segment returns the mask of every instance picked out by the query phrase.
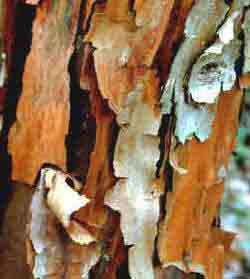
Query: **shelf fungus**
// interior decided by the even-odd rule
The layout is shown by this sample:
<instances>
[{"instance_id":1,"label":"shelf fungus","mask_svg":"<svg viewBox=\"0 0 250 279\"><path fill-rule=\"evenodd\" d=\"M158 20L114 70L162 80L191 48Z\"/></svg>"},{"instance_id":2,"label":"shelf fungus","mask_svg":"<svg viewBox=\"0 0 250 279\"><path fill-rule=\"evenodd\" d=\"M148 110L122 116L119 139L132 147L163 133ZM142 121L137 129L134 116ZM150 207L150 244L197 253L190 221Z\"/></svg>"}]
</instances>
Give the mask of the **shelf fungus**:
<instances>
[{"instance_id":1,"label":"shelf fungus","mask_svg":"<svg viewBox=\"0 0 250 279\"><path fill-rule=\"evenodd\" d=\"M154 279L154 272L152 260L154 249L154 244L157 231L157 224L160 212L159 204L159 200L162 190L155 176L156 168L156 164L160 155L158 147L159 144L158 131L160 123L160 113L157 107L158 81L154 72L149 70L141 80L137 82L135 89L128 94L127 103L123 110L117 117L118 123L121 127L115 149L113 166L116 175L119 179L114 188L107 192L105 198L105 203L113 209L121 213L121 229L124 237L125 245L133 245L129 250L129 270L131 278L136 279L143 278ZM143 121L140 120L143 114Z\"/></svg>"},{"instance_id":2,"label":"shelf fungus","mask_svg":"<svg viewBox=\"0 0 250 279\"><path fill-rule=\"evenodd\" d=\"M64 272L65 251L64 251L66 243L76 243L77 245L84 246L96 241L89 231L72 219L72 214L80 208L85 206L89 201L86 197L78 194L80 184L71 177L65 174L60 171L49 168L42 168L39 180L31 202L30 211L30 216L27 228L28 234L27 244L28 262L32 269L34 278L45 278L45 276L54 275L61 276ZM68 241L65 241L67 234L69 238ZM66 234L63 237L63 228Z\"/></svg>"}]
</instances>

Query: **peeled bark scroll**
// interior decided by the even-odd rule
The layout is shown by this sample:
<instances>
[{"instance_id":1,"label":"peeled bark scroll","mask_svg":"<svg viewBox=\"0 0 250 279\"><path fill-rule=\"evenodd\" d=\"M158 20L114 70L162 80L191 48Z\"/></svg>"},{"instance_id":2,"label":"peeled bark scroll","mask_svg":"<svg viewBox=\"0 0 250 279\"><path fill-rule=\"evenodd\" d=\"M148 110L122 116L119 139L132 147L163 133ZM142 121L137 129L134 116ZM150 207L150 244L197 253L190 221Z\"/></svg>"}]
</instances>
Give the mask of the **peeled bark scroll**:
<instances>
[{"instance_id":1,"label":"peeled bark scroll","mask_svg":"<svg viewBox=\"0 0 250 279\"><path fill-rule=\"evenodd\" d=\"M16 110L16 119L9 129L3 125L3 135L8 134L7 149L12 161L11 178L19 188L15 187L5 210L2 233L4 242L15 221L22 224L16 237L10 233L11 239L21 243L14 248L8 241L5 251L10 251L12 257L21 254L24 258L16 264L22 272L21 278L62 279L98 278L167 279L193 278L199 274L208 279L222 279L225 262L235 235L224 230L219 223L221 202L229 158L235 147L241 103L244 90L249 89L250 29L250 0L225 1L221 0L127 0L85 1L51 0L36 1L28 0L21 3L27 9L37 9L32 25L32 41L25 61L22 79L22 87ZM0 88L7 87L6 98L12 98L6 82L13 60L8 60L15 48L5 47L3 38L13 32L4 25L7 15L14 11L14 6L6 6L4 1L0 1ZM13 278L10 272L2 272L13 267L13 262L3 260L0 269L6 279ZM23 217L19 217L19 206L24 211ZM80 159L75 161L72 154L77 154Z\"/></svg>"}]
</instances>

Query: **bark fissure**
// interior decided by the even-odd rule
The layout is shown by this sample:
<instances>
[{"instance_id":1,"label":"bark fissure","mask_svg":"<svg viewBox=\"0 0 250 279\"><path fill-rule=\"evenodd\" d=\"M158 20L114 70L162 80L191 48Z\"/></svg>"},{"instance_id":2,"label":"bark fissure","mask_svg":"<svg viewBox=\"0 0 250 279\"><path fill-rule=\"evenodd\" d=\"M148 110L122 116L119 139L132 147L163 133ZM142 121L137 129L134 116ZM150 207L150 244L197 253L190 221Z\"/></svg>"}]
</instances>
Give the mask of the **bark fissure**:
<instances>
[{"instance_id":1,"label":"bark fissure","mask_svg":"<svg viewBox=\"0 0 250 279\"><path fill-rule=\"evenodd\" d=\"M10 68L8 86L8 91L6 95L6 99L4 107L4 132L5 138L8 133L9 129L12 125L16 118L16 111L18 100L20 96L22 88L22 80L24 69L25 61L30 50L31 45L32 33L32 24L35 17L36 8L30 6L26 4L20 3L15 6L16 21L15 24L15 38L13 43L12 58L12 62Z\"/></svg>"}]
</instances>

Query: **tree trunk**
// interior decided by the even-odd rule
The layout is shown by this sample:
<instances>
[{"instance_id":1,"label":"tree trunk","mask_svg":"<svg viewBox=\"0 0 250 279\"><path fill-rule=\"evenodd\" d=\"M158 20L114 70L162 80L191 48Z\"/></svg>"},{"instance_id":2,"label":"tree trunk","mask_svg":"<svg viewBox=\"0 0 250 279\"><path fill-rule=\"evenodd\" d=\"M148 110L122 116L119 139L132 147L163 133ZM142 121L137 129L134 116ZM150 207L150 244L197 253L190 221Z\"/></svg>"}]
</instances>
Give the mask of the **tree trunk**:
<instances>
[{"instance_id":1,"label":"tree trunk","mask_svg":"<svg viewBox=\"0 0 250 279\"><path fill-rule=\"evenodd\" d=\"M249 87L250 58L249 45L249 1L199 0L120 0L94 1L43 0L2 1L0 31L1 70L0 74L1 100L4 121L1 133L1 183L3 200L6 206L2 213L3 217L1 234L0 259L1 278L64 278L71 279L90 278L175 279L204 277L210 279L223 279L223 267L235 235L220 228L220 206L229 157L235 146L243 90Z\"/></svg>"}]
</instances>

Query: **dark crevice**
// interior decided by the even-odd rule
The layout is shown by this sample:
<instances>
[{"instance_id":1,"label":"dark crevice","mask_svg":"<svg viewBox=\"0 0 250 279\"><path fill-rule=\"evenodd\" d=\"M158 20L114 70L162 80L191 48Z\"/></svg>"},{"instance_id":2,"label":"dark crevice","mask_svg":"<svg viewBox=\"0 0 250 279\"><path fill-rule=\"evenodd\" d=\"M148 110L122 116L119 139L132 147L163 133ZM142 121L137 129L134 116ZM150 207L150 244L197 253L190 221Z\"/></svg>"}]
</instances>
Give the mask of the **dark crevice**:
<instances>
[{"instance_id":1,"label":"dark crevice","mask_svg":"<svg viewBox=\"0 0 250 279\"><path fill-rule=\"evenodd\" d=\"M166 163L165 168L165 185L166 193L171 192L173 192L173 169L171 165L170 164L169 159Z\"/></svg>"},{"instance_id":2,"label":"dark crevice","mask_svg":"<svg viewBox=\"0 0 250 279\"><path fill-rule=\"evenodd\" d=\"M233 0L224 0L226 4L230 6L233 2Z\"/></svg>"},{"instance_id":3,"label":"dark crevice","mask_svg":"<svg viewBox=\"0 0 250 279\"><path fill-rule=\"evenodd\" d=\"M154 266L158 266L162 264L161 263L159 257L157 248L157 244L159 236L159 230L160 224L164 218L166 214L166 208L167 196L168 192L173 192L173 169L169 162L169 158L171 143L171 137L173 129L173 121L174 119L172 115L174 115L174 107L170 115L164 114L161 120L161 125L159 131L160 143L159 147L160 151L160 157L157 163L157 167L156 176L159 179L162 175L165 183L164 192L160 197L160 214L157 225L157 230L158 232L155 241L153 258L153 262Z\"/></svg>"},{"instance_id":4,"label":"dark crevice","mask_svg":"<svg viewBox=\"0 0 250 279\"><path fill-rule=\"evenodd\" d=\"M181 270L178 268L174 266L168 266L168 267L164 269L164 278L171 279L184 279L186 278L186 274Z\"/></svg>"},{"instance_id":5,"label":"dark crevice","mask_svg":"<svg viewBox=\"0 0 250 279\"><path fill-rule=\"evenodd\" d=\"M174 115L174 108L171 114L171 115L164 115L162 119L160 133L159 131L160 141L160 148L161 154L160 158L158 162L158 168L157 173L159 178L160 174L160 170L161 171L164 178L165 185L164 190L165 188L164 194L161 196L160 201L160 207L161 217L165 216L166 212L165 211L165 206L167 197L167 193L173 191L173 169L170 163L169 159L171 144L171 134L172 136L174 121L173 123L174 118L171 116Z\"/></svg>"},{"instance_id":6,"label":"dark crevice","mask_svg":"<svg viewBox=\"0 0 250 279\"><path fill-rule=\"evenodd\" d=\"M129 3L129 9L131 12L135 12L134 8L135 0L130 0Z\"/></svg>"},{"instance_id":7,"label":"dark crevice","mask_svg":"<svg viewBox=\"0 0 250 279\"><path fill-rule=\"evenodd\" d=\"M114 241L114 236L117 231L117 229L120 225L120 219L118 213L110 209L109 212L109 221L105 225L102 232L103 236L99 243L101 246L101 251L99 260L96 265L91 268L89 275L89 279L94 279L107 278L112 277L110 273L115 272L120 274L117 278L126 278L126 279L130 278L128 272L128 247L124 247L124 242L122 243L122 247L118 246L116 241ZM121 254L121 249L125 253L123 262L117 262L117 257L119 258ZM114 270L114 266L118 267Z\"/></svg>"},{"instance_id":8,"label":"dark crevice","mask_svg":"<svg viewBox=\"0 0 250 279\"><path fill-rule=\"evenodd\" d=\"M75 189L75 185L73 180L71 179L73 178L67 177L65 180L65 181L69 187L72 187L70 188Z\"/></svg>"},{"instance_id":9,"label":"dark crevice","mask_svg":"<svg viewBox=\"0 0 250 279\"><path fill-rule=\"evenodd\" d=\"M199 273L190 273L190 278L200 279L204 279L205 278L204 275L203 275Z\"/></svg>"},{"instance_id":10,"label":"dark crevice","mask_svg":"<svg viewBox=\"0 0 250 279\"><path fill-rule=\"evenodd\" d=\"M7 148L8 141L7 137L10 128L16 119L16 111L17 105L22 89L22 80L24 69L25 61L30 49L32 38L32 25L36 11L36 7L21 3L17 3L15 9L15 23L13 33L15 35L12 49L10 71L7 86L7 90L4 108L4 123L0 141L0 183L1 187L0 194L0 214L1 220L3 220L2 215L3 216L9 200L12 187L11 180L11 159L8 153Z\"/></svg>"},{"instance_id":11,"label":"dark crevice","mask_svg":"<svg viewBox=\"0 0 250 279\"><path fill-rule=\"evenodd\" d=\"M245 42L247 38L245 38L245 34L243 30L241 28L241 31L239 33L238 38L241 42L240 50L240 54L238 58L235 63L235 71L237 75L237 76L241 76L243 73L243 67L245 58L244 56ZM243 24L245 19L245 14L247 10L248 9L245 9L243 15L243 16L241 20Z\"/></svg>"},{"instance_id":12,"label":"dark crevice","mask_svg":"<svg viewBox=\"0 0 250 279\"><path fill-rule=\"evenodd\" d=\"M94 118L91 113L91 105L89 96L89 92L80 88L78 62L81 57L79 57L80 53L75 52L72 56L69 66L70 80L70 118L69 133L67 137L66 143L67 151L67 168L69 172L80 180L84 184L86 179L89 163L89 158L95 144L96 127L96 123Z\"/></svg>"},{"instance_id":13,"label":"dark crevice","mask_svg":"<svg viewBox=\"0 0 250 279\"><path fill-rule=\"evenodd\" d=\"M91 113L91 106L89 94L89 91L81 89L80 84L80 78L82 65L84 57L84 46L82 42L84 33L82 29L82 24L85 14L84 7L86 3L83 0L81 3L80 12L75 40L75 49L69 63L70 85L70 116L69 131L66 138L67 158L67 170L85 185L89 164L90 155L95 145L96 125L95 120ZM88 24L86 32L90 28Z\"/></svg>"},{"instance_id":14,"label":"dark crevice","mask_svg":"<svg viewBox=\"0 0 250 279\"><path fill-rule=\"evenodd\" d=\"M89 166L91 153L95 145L96 139L96 120L93 115L92 110L90 91L81 89L80 82L81 77L82 64L86 54L84 52L86 45L83 44L84 35L89 31L91 22L92 15L94 14L96 4L106 3L106 1L98 0L92 4L91 11L85 28L83 31L82 24L83 20L86 15L86 2L82 0L80 11L80 13L75 41L75 50L72 56L69 64L70 84L70 117L69 132L66 139L67 157L67 170L74 176L84 184L85 184ZM93 60L89 64L93 65Z\"/></svg>"},{"instance_id":15,"label":"dark crevice","mask_svg":"<svg viewBox=\"0 0 250 279\"><path fill-rule=\"evenodd\" d=\"M242 74L243 67L245 58L244 57L244 48L245 46L244 41L245 43L244 37L244 33L245 32L241 31L238 36L238 39L242 42L241 45L240 50L240 54L238 58L235 63L235 71L237 76L241 76Z\"/></svg>"},{"instance_id":16,"label":"dark crevice","mask_svg":"<svg viewBox=\"0 0 250 279\"><path fill-rule=\"evenodd\" d=\"M154 249L152 259L153 265L154 267L161 266L161 262L158 254L157 246L158 238L158 234L156 238L155 237L154 246L155 248Z\"/></svg>"},{"instance_id":17,"label":"dark crevice","mask_svg":"<svg viewBox=\"0 0 250 279\"><path fill-rule=\"evenodd\" d=\"M85 185L86 177L88 172L90 156L96 141L96 120L93 111L95 109L91 103L91 93L87 90L82 90L80 85L82 66L83 68L84 55L89 55L88 59L92 59L85 66L88 73L93 79L91 82L92 84L96 74L94 68L93 56L85 51L87 45L83 43L83 37L89 31L92 16L94 13L96 5L103 4L107 2L102 0L97 0L92 6L91 13L89 16L85 30L82 29L82 21L86 13L84 5L85 3L83 0L81 7L81 13L78 26L75 43L76 47L69 64L70 84L70 118L69 133L66 140L67 154L67 168L69 172L80 180ZM115 143L118 135L119 128L114 119L110 133L112 136L110 140L110 144L108 150L110 162L114 161L113 160ZM106 100L102 99L104 114L106 113L110 114L110 110Z\"/></svg>"},{"instance_id":18,"label":"dark crevice","mask_svg":"<svg viewBox=\"0 0 250 279\"><path fill-rule=\"evenodd\" d=\"M159 131L160 143L159 147L160 151L160 157L157 163L156 177L159 178L163 175L165 183L164 192L162 196L161 194L160 201L160 214L157 226L159 231L159 227L161 222L165 216L166 212L165 208L166 208L167 193L172 191L172 182L173 170L169 162L169 156L171 140L171 134L172 130L173 120L172 116L165 114L162 118L160 127ZM157 249L157 245L159 234L158 232L156 239L154 247L155 247L153 257L153 266L157 266L161 265Z\"/></svg>"},{"instance_id":19,"label":"dark crevice","mask_svg":"<svg viewBox=\"0 0 250 279\"><path fill-rule=\"evenodd\" d=\"M167 193L172 192L173 174L173 170L170 164L169 160L169 156L171 140L171 136L173 129L174 122L174 118L171 116L175 114L173 109L170 115L163 115L161 121L161 125L159 131L160 143L159 147L160 151L160 157L157 163L156 170L156 177L159 178L162 174L165 182L164 193L160 198L160 214L157 225L158 234L155 240L153 260L154 267L161 265L157 249L157 245L159 234L159 227L161 222L164 218L166 214ZM182 7L181 1L176 1L170 15L170 21L164 35L163 40L154 60L153 64L158 70L158 74L160 79L161 91L160 95L162 95L164 91L166 81L170 72L171 68L166 65L171 65L174 60L181 45L184 39L182 32L180 31L181 36L176 36L174 41L167 39L172 36L175 29L178 24L182 24L184 30L185 21L182 17L181 13ZM167 48L171 54L168 58L165 53Z\"/></svg>"},{"instance_id":20,"label":"dark crevice","mask_svg":"<svg viewBox=\"0 0 250 279\"><path fill-rule=\"evenodd\" d=\"M75 39L75 46L77 43L78 37L79 35L83 35L82 24L85 15L84 14L84 8L86 4L86 1L81 1L80 10L80 12L78 22L76 34Z\"/></svg>"},{"instance_id":21,"label":"dark crevice","mask_svg":"<svg viewBox=\"0 0 250 279\"><path fill-rule=\"evenodd\" d=\"M96 0L93 4L91 8L91 11L89 17L88 17L85 30L81 29L83 28L80 29L78 34L82 37L84 37L85 34L89 31L91 23L91 19L94 13L96 5L103 4L107 2L107 0ZM83 12L84 16L86 16L86 11ZM84 0L83 2L85 2ZM81 22L82 24L82 21Z\"/></svg>"},{"instance_id":22,"label":"dark crevice","mask_svg":"<svg viewBox=\"0 0 250 279\"><path fill-rule=\"evenodd\" d=\"M116 121L113 121L112 126L111 134L112 136L111 141L109 145L109 151L108 149L109 157L109 162L111 162L111 167L113 170L113 163L114 157L115 147L117 140L120 128L119 127ZM114 169L113 172L114 174Z\"/></svg>"},{"instance_id":23,"label":"dark crevice","mask_svg":"<svg viewBox=\"0 0 250 279\"><path fill-rule=\"evenodd\" d=\"M122 264L118 267L117 272L116 271L117 278L122 279L128 279L130 278L129 273L129 265L128 260L129 256L128 253L129 249L127 246L125 249L125 259Z\"/></svg>"},{"instance_id":24,"label":"dark crevice","mask_svg":"<svg viewBox=\"0 0 250 279\"><path fill-rule=\"evenodd\" d=\"M163 57L165 57L164 53L166 50L166 46L171 55L169 65L171 65L181 45L184 40L184 36L181 31L180 33L181 35L174 41L169 43L169 38L171 38L173 31L179 23L180 19L180 15L182 6L181 1L175 1L174 7L173 8L171 12L170 19L168 26L163 37L162 43L157 52L154 61L154 65L156 65L158 69L158 74L160 78L161 85L162 87L165 83L167 79L168 75L170 71L170 67L168 65L166 68L166 63L163 63L162 58ZM183 23L183 27L184 29L184 25Z\"/></svg>"},{"instance_id":25,"label":"dark crevice","mask_svg":"<svg viewBox=\"0 0 250 279\"><path fill-rule=\"evenodd\" d=\"M170 115L164 114L161 120L161 123L159 131L160 142L159 146L160 152L160 157L158 161L156 167L157 165L156 172L156 177L158 178L160 177L160 173L165 156L165 137L167 132L169 128L170 123Z\"/></svg>"},{"instance_id":26,"label":"dark crevice","mask_svg":"<svg viewBox=\"0 0 250 279\"><path fill-rule=\"evenodd\" d=\"M216 218L215 216L212 223L212 227L221 228L221 217L220 216L216 216Z\"/></svg>"},{"instance_id":27,"label":"dark crevice","mask_svg":"<svg viewBox=\"0 0 250 279\"><path fill-rule=\"evenodd\" d=\"M4 112L4 123L3 134L7 135L9 129L16 119L16 109L17 105L22 89L22 81L24 69L26 58L30 50L32 39L32 25L35 15L36 11L36 7L27 4L19 3L16 7L16 15L15 32L15 37L12 56L12 62L9 80L8 81L8 88L5 105Z\"/></svg>"}]
</instances>

